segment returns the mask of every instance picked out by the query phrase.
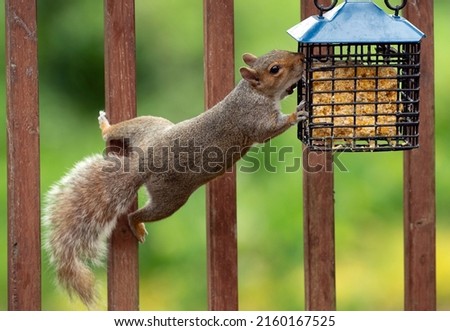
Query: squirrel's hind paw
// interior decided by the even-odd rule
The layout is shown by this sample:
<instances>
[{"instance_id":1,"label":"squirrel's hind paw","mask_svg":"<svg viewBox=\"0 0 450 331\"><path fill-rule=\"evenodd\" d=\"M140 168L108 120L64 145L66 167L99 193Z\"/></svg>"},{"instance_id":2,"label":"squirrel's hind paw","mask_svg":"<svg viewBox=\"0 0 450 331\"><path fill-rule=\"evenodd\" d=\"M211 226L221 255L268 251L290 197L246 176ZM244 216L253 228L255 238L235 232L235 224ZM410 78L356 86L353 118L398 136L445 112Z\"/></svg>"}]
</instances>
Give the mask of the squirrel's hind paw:
<instances>
[{"instance_id":1,"label":"squirrel's hind paw","mask_svg":"<svg viewBox=\"0 0 450 331\"><path fill-rule=\"evenodd\" d=\"M100 128L103 134L105 133L104 131L110 127L109 121L108 120L104 111L101 111L100 110L98 119Z\"/></svg>"},{"instance_id":2,"label":"squirrel's hind paw","mask_svg":"<svg viewBox=\"0 0 450 331\"><path fill-rule=\"evenodd\" d=\"M145 241L145 239L148 234L148 233L145 227L144 223L140 222L141 223L137 223L134 227L131 223L130 226L130 227L133 233L137 239L140 243L144 243Z\"/></svg>"}]
</instances>

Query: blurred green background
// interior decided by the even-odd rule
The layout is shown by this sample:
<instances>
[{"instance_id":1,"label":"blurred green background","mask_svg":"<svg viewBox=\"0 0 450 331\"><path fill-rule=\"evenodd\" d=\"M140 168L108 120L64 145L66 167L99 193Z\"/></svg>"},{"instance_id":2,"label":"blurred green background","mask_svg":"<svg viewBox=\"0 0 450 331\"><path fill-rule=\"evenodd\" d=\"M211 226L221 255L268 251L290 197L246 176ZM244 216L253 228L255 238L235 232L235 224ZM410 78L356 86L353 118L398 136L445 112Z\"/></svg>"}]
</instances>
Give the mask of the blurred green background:
<instances>
[{"instance_id":1,"label":"blurred green background","mask_svg":"<svg viewBox=\"0 0 450 331\"><path fill-rule=\"evenodd\" d=\"M38 0L41 137L41 195L78 160L90 154L102 152L104 144L100 136L96 119L99 110L104 108L103 47L103 1L81 0L73 1ZM402 152L369 154L340 154L339 159L348 171L335 170L335 185L337 305L338 310L401 310L403 306L403 261ZM283 170L301 156L301 147L294 128L271 142L276 146L293 146L295 152L288 154L283 163L274 155L271 161L279 170L274 174L263 168L253 173L238 173L238 183L239 302L241 310L304 310L302 215L302 169L289 173ZM204 107L202 1L164 1L136 0L138 114L163 116L175 122L200 114ZM140 298L142 310L207 310L206 277L205 200L202 188L194 193L187 205L167 220L147 226L150 234L146 243L140 246ZM436 110L437 257L438 310L450 310L450 179L448 167L450 156L448 151L450 114L444 106L450 104L448 55L450 50L447 34L450 30L450 1L435 0ZM241 53L248 52L260 55L274 48L296 50L296 43L285 31L299 21L299 1L235 0L236 67L242 66ZM0 94L0 195L0 311L7 308L6 233L6 156L5 93ZM70 301L65 293L56 288L45 255L43 261L43 310L85 309L78 301ZM104 303L106 278L104 268L98 272ZM295 108L295 96L283 102L285 113ZM0 61L4 67L4 31L0 35ZM0 89L5 92L5 73L0 70ZM4 6L0 6L0 26L4 26ZM256 156L262 161L262 153Z\"/></svg>"}]
</instances>

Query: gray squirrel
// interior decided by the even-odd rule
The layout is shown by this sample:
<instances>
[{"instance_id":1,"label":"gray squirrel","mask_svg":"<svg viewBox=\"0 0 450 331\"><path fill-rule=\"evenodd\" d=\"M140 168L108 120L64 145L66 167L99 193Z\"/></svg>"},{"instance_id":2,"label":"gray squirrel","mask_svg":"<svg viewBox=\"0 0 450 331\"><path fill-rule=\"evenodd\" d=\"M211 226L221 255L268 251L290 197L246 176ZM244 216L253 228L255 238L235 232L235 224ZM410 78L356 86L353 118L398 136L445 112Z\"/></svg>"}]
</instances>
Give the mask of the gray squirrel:
<instances>
[{"instance_id":1,"label":"gray squirrel","mask_svg":"<svg viewBox=\"0 0 450 331\"><path fill-rule=\"evenodd\" d=\"M71 294L76 293L85 305L92 308L98 298L94 276L89 266L101 263L107 249L106 243L117 222L117 217L127 212L139 188L145 185L149 194L149 202L142 208L128 215L130 229L139 242L143 243L147 234L144 223L161 220L172 214L185 204L191 194L200 186L222 174L247 152L253 143L262 143L282 133L307 117L303 102L289 116L281 112L280 100L292 93L303 72L304 54L279 50L275 50L259 57L247 53L243 55L243 61L249 66L240 68L242 79L237 85L223 100L207 111L193 118L175 124L164 118L149 116L143 116L110 125L104 112L100 112L99 122L103 138L106 142L117 140L124 141L126 152L120 155L110 153L104 156L100 154L88 157L76 164L47 194L43 222L46 229L44 244L50 256L50 263L54 265L59 283Z\"/></svg>"}]
</instances>

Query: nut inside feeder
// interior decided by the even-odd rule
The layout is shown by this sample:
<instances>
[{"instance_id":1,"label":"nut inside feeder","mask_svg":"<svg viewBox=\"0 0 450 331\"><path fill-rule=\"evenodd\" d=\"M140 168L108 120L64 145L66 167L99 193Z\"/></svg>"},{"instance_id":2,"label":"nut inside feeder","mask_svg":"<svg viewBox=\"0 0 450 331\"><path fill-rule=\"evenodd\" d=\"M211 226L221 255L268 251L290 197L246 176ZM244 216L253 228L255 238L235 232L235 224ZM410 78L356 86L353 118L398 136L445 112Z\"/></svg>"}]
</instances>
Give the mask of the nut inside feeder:
<instances>
[{"instance_id":1,"label":"nut inside feeder","mask_svg":"<svg viewBox=\"0 0 450 331\"><path fill-rule=\"evenodd\" d=\"M348 0L336 7L337 0L326 8L314 1L321 14L306 19L287 32L299 42L299 51L305 53L305 64L304 77L299 84L298 95L299 102L305 99L309 115L308 119L299 125L299 138L313 150L376 151L409 149L418 147L420 56L420 41L425 35L404 18L398 17L398 11L406 4L404 0L401 6L393 7L386 1L387 6L395 10L395 14L390 16L371 1L362 1Z\"/></svg>"}]
</instances>

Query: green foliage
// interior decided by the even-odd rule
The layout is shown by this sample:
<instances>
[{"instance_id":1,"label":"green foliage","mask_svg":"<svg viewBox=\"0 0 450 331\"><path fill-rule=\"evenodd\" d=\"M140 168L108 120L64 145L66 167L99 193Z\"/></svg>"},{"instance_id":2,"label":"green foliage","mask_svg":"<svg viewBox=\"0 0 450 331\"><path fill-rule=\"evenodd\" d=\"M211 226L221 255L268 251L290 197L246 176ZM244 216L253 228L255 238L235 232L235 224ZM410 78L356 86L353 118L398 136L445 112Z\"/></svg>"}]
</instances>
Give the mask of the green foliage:
<instances>
[{"instance_id":1,"label":"green foliage","mask_svg":"<svg viewBox=\"0 0 450 331\"><path fill-rule=\"evenodd\" d=\"M41 136L41 188L42 194L78 160L89 154L102 152L103 146L96 120L98 110L104 108L103 43L103 14L102 1L83 0L73 1L39 0L39 40ZM336 257L338 310L400 310L403 306L402 152L337 156L347 171L335 170ZM240 308L246 310L296 310L304 308L303 295L302 182L301 169L289 173L283 170L286 164L291 165L301 156L301 148L294 129L271 142L275 147L293 146L294 150L282 162L274 154L270 160L279 169L275 174L263 168L256 173L238 173L238 223ZM179 121L203 112L203 15L201 1L158 1L136 0L137 63L138 109L140 115L148 114L166 117L173 121ZM204 189L199 189L181 210L167 220L147 226L150 234L146 243L140 246L140 278L141 310L206 310L206 242ZM450 3L445 0L435 0L436 92L436 152L438 309L450 309L450 264L449 260L450 212L446 198L450 189L447 166L450 161L448 150L448 125L450 118L445 106L450 104L448 89L449 68L446 57L450 50L445 35L449 30ZM236 68L242 65L241 54L248 51L259 55L275 48L296 50L296 43L284 31L299 21L299 1L237 0L235 4ZM0 220L0 256L0 310L6 309L6 144L5 121L0 121ZM45 257L43 263L43 310L85 309L77 301L70 302L65 293L54 286L52 274ZM283 102L285 112L290 112L296 105L292 96ZM103 284L103 297L105 302L105 269L98 269L98 275ZM4 71L0 75L0 88L5 91ZM5 118L4 107L0 107L1 118ZM4 17L4 8L0 5L0 17ZM263 155L257 154L258 159L266 163ZM0 61L4 61L4 51L0 51ZM5 92L0 97L5 105ZM141 193L141 205L146 200Z\"/></svg>"}]
</instances>

